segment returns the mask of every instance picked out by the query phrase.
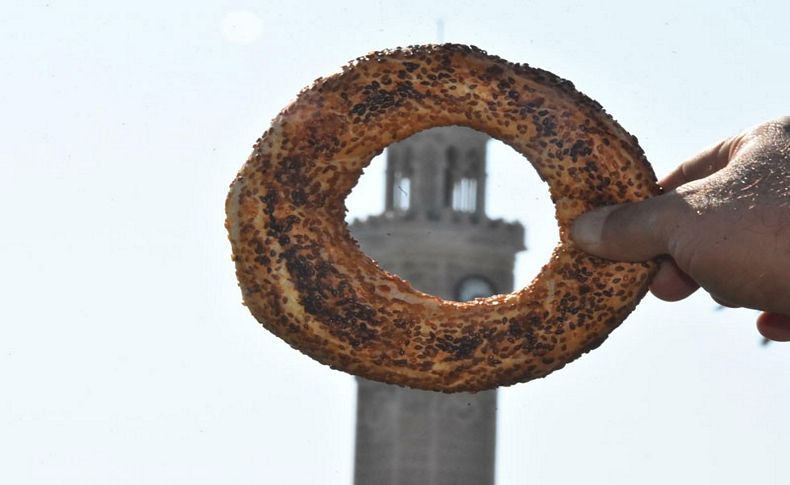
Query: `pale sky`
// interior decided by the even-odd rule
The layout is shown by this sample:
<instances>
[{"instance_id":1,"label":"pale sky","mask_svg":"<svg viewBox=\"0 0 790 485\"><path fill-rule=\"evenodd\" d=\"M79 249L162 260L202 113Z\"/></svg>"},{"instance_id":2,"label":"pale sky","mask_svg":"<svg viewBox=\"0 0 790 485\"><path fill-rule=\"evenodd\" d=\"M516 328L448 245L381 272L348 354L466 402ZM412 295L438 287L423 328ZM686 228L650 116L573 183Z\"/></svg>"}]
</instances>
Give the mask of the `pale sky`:
<instances>
[{"instance_id":1,"label":"pale sky","mask_svg":"<svg viewBox=\"0 0 790 485\"><path fill-rule=\"evenodd\" d=\"M0 10L0 215L4 225L0 247L0 483L19 484L352 484L355 389L354 378L311 361L261 328L241 304L223 223L223 201L229 184L269 121L308 83L369 50L437 41L437 19L443 19L444 40L475 45L510 60L545 68L573 81L638 137L659 176L707 145L753 124L790 112L789 3L777 1L655 2L523 1L203 2L9 1ZM721 310L703 293L671 305L648 297L601 348L544 379L500 391L496 484L785 484L790 482L790 345L761 346L751 310ZM527 163L503 144L489 145L489 215L525 223L529 250L518 257L517 285L525 285L547 259L557 232L546 190ZM382 160L375 161L348 203L352 218L381 210Z\"/></svg>"}]
</instances>

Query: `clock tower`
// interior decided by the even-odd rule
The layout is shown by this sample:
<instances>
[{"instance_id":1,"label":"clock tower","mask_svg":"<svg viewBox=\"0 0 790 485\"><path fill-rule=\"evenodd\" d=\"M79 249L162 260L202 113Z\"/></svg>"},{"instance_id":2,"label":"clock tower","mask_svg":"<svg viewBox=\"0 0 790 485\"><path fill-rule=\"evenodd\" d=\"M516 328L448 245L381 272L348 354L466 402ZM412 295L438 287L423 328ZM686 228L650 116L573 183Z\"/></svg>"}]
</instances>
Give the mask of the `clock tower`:
<instances>
[{"instance_id":1,"label":"clock tower","mask_svg":"<svg viewBox=\"0 0 790 485\"><path fill-rule=\"evenodd\" d=\"M485 212L487 135L465 127L453 126L426 130L387 148L385 211L364 221L355 221L349 226L363 249L385 269L406 279L417 289L446 299L462 301L512 291L515 254L524 249L524 229L520 224L489 219ZM355 485L494 485L496 427L496 391L450 394L414 390L358 379L357 422L355 460Z\"/></svg>"}]
</instances>

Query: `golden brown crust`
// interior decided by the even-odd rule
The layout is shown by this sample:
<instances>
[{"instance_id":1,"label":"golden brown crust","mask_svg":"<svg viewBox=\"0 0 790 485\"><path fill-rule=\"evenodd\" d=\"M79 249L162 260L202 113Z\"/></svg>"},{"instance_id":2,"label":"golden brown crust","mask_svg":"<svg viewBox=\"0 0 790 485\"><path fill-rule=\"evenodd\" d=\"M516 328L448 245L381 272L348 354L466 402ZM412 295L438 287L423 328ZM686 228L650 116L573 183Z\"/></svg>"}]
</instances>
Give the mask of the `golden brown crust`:
<instances>
[{"instance_id":1,"label":"golden brown crust","mask_svg":"<svg viewBox=\"0 0 790 485\"><path fill-rule=\"evenodd\" d=\"M338 74L318 80L273 120L271 128L257 141L252 154L233 183L226 204L228 228L243 299L258 322L294 347L324 364L367 378L417 388L445 391L477 391L542 377L597 346L624 320L645 293L655 263L617 263L594 258L576 249L569 238L569 226L577 215L598 206L647 198L658 193L655 177L636 140L606 114L599 104L575 90L571 83L545 71L508 62L473 47L449 44L420 46L373 53L352 62ZM396 276L385 272L360 251L344 223L345 199L371 158L386 146L422 130L441 125L466 125L503 141L527 157L550 187L560 227L560 244L538 277L526 288L512 293L464 303L446 301L420 292Z\"/></svg>"}]
</instances>

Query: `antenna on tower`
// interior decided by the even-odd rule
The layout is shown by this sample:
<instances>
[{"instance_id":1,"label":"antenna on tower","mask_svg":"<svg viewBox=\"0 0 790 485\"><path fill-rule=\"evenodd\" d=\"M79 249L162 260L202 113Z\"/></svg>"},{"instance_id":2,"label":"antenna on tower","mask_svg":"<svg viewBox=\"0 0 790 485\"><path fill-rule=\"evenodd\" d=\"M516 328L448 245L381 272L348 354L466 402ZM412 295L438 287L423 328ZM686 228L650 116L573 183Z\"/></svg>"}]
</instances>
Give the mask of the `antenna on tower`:
<instances>
[{"instance_id":1,"label":"antenna on tower","mask_svg":"<svg viewBox=\"0 0 790 485\"><path fill-rule=\"evenodd\" d=\"M443 18L439 18L436 20L437 36L437 40L439 44L445 43L444 42L444 22Z\"/></svg>"}]
</instances>

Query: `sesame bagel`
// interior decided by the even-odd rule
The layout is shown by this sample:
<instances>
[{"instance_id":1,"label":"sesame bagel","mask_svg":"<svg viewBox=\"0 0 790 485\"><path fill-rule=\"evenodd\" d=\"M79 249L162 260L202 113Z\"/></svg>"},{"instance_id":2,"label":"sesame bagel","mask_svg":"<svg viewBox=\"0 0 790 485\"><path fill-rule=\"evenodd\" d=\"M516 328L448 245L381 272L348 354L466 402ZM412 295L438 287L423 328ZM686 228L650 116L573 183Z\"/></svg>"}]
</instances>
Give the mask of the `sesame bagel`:
<instances>
[{"instance_id":1,"label":"sesame bagel","mask_svg":"<svg viewBox=\"0 0 790 485\"><path fill-rule=\"evenodd\" d=\"M654 175L637 141L592 100L576 90L571 83L548 72L521 64L514 64L473 47L458 45L428 45L375 52L351 62L339 73L315 81L273 120L232 184L226 204L226 222L243 299L253 316L268 330L319 362L365 378L417 388L449 392L483 390L543 377L601 344L635 307L644 294L657 263L619 263L592 257L576 248L569 237L572 220L594 207L644 199L660 193ZM548 184L560 230L560 244L531 285L515 292L467 302L448 301L420 292L395 275L386 272L360 250L345 222L345 199L374 155L390 144L427 128L459 124L490 134L524 155Z\"/></svg>"}]
</instances>

